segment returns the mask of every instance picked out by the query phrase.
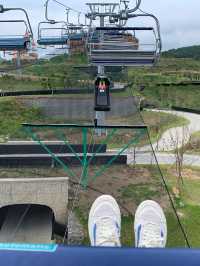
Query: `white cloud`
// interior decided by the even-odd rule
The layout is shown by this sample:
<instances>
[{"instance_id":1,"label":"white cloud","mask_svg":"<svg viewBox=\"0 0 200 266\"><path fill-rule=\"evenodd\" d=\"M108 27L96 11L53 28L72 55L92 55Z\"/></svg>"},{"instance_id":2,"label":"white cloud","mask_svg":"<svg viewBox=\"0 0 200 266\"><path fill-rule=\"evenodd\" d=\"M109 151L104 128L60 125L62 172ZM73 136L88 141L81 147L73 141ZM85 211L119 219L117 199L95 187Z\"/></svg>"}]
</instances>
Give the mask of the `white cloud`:
<instances>
[{"instance_id":1,"label":"white cloud","mask_svg":"<svg viewBox=\"0 0 200 266\"><path fill-rule=\"evenodd\" d=\"M200 1L196 0L143 0L141 8L146 11L154 13L159 18L161 26L163 41L163 45L164 49L169 49L174 47L178 47L196 44L200 44L200 18L199 14L200 6ZM28 11L35 33L37 30L37 25L39 21L44 20L44 0L3 0L0 2L6 6L24 7ZM61 0L63 3L81 11L87 11L83 0ZM65 14L57 7L53 5L51 15L53 15L60 20L61 19L65 19ZM76 18L75 13L70 15L73 22ZM86 0L86 2L93 2L93 0ZM136 2L132 0L132 5ZM117 0L114 2L118 2ZM2 16L0 13L0 17Z\"/></svg>"}]
</instances>

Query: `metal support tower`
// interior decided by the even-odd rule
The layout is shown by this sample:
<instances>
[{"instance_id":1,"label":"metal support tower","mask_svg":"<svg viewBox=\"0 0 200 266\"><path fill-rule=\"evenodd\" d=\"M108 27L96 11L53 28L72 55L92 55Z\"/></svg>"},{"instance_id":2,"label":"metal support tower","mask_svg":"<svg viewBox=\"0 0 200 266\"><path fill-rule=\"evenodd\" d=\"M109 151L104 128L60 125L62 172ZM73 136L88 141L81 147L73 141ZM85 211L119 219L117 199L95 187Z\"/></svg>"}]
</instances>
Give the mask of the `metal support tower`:
<instances>
[{"instance_id":1,"label":"metal support tower","mask_svg":"<svg viewBox=\"0 0 200 266\"><path fill-rule=\"evenodd\" d=\"M87 16L89 18L92 20L94 20L97 18L101 19L100 20L100 27L104 27L105 23L105 18L108 17L108 18L114 15L116 15L115 9L120 5L116 3L87 3L86 5L88 6L90 11ZM98 125L105 125L106 123L105 124L106 113L102 111L97 111L95 115L95 119L96 119ZM105 76L104 66L102 65L100 66L98 66L98 76ZM100 136L103 134L107 134L106 130L104 129L97 129L96 132L97 135ZM100 33L100 39L102 42L104 33L102 30Z\"/></svg>"},{"instance_id":2,"label":"metal support tower","mask_svg":"<svg viewBox=\"0 0 200 266\"><path fill-rule=\"evenodd\" d=\"M95 116L97 123L101 125L105 125L105 121L106 115L105 117L105 112L96 111L96 115ZM98 74L99 76L103 76L105 75L104 66L98 66ZM95 132L99 135L97 136L101 136L102 134L106 134L106 133L105 129L97 129L97 132ZM100 27L104 27L104 16L100 16ZM101 31L100 36L101 41L103 38L103 32Z\"/></svg>"}]
</instances>

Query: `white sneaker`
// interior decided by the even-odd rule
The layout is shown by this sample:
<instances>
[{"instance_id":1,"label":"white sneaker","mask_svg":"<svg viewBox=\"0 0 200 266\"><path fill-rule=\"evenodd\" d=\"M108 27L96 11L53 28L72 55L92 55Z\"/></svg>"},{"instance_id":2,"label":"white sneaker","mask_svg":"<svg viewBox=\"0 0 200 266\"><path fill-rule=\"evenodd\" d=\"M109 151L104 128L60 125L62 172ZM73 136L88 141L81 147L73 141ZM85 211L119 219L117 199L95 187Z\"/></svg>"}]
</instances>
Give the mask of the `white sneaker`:
<instances>
[{"instance_id":1,"label":"white sneaker","mask_svg":"<svg viewBox=\"0 0 200 266\"><path fill-rule=\"evenodd\" d=\"M96 199L91 208L89 216L88 226L90 241L92 246L99 246L114 247L121 246L120 242L121 220L121 216L119 207L115 199L112 197L108 195L103 195Z\"/></svg>"},{"instance_id":2,"label":"white sneaker","mask_svg":"<svg viewBox=\"0 0 200 266\"><path fill-rule=\"evenodd\" d=\"M153 201L148 200L141 203L136 212L135 217L134 227L135 235L135 246L138 248L163 248L166 246L167 238L167 225L165 216L163 211L159 204Z\"/></svg>"}]
</instances>

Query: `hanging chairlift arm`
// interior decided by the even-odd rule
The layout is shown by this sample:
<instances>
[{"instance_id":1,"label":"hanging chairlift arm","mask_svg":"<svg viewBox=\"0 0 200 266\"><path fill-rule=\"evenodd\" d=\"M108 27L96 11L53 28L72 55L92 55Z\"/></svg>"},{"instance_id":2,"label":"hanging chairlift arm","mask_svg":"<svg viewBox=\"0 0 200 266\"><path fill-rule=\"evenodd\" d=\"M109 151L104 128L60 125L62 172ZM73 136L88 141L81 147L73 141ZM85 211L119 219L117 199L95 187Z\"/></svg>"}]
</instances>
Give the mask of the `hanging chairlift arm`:
<instances>
[{"instance_id":1,"label":"hanging chairlift arm","mask_svg":"<svg viewBox=\"0 0 200 266\"><path fill-rule=\"evenodd\" d=\"M134 8L130 9L128 9L128 13L133 13L139 9L141 4L141 1L143 0L137 0L136 6Z\"/></svg>"},{"instance_id":2,"label":"hanging chairlift arm","mask_svg":"<svg viewBox=\"0 0 200 266\"><path fill-rule=\"evenodd\" d=\"M2 13L10 11L20 11L24 13L26 17L27 23L25 24L29 27L26 28L28 28L30 33L30 36L33 40L33 32L30 21L28 15L27 11L25 9L21 8L4 8L1 4L0 7L0 13Z\"/></svg>"},{"instance_id":3,"label":"hanging chairlift arm","mask_svg":"<svg viewBox=\"0 0 200 266\"><path fill-rule=\"evenodd\" d=\"M41 34L42 30L46 30L44 29L50 30L52 29L53 31L53 29L57 30L61 30L65 29L68 30L68 29L67 25L65 21L56 21L58 22L54 21L55 22L51 21L43 21L39 23L38 26L38 40L41 39ZM55 28L51 27L46 28L42 28L42 25L54 25L57 24L62 24L66 25L66 28L64 27Z\"/></svg>"},{"instance_id":4,"label":"hanging chairlift arm","mask_svg":"<svg viewBox=\"0 0 200 266\"><path fill-rule=\"evenodd\" d=\"M70 10L72 10L77 13L79 13L77 14L82 13L64 4L57 0L46 0L45 7L45 19L50 22L54 22L55 20L49 18L48 11L49 6L49 2L52 1L56 3L61 6L67 10L67 23L68 21L68 15Z\"/></svg>"},{"instance_id":5,"label":"hanging chairlift arm","mask_svg":"<svg viewBox=\"0 0 200 266\"><path fill-rule=\"evenodd\" d=\"M53 23L55 22L55 20L49 19L48 12L48 8L50 0L47 0L45 4L45 19L50 22Z\"/></svg>"},{"instance_id":6,"label":"hanging chairlift arm","mask_svg":"<svg viewBox=\"0 0 200 266\"><path fill-rule=\"evenodd\" d=\"M149 65L154 66L158 61L161 53L162 45L160 30L160 25L158 20L153 14L129 14L128 19L132 18L143 17L148 17L154 20L156 26L152 27L120 27L122 26L114 27L100 27L94 28L93 37L95 32L98 33L104 32L105 35L107 31L116 31L122 32L130 30L134 32L137 31L146 31L148 30L153 32L154 38L154 45L155 49L147 50L139 50L135 49L134 44L132 48L128 47L127 42L123 47L123 41L121 46L118 40L116 46L114 41L109 44L109 40L103 42L99 39L97 33L97 38L94 38L95 41L89 43L90 50L90 54L91 62L96 65L108 65L112 66L131 65L137 66Z\"/></svg>"},{"instance_id":7,"label":"hanging chairlift arm","mask_svg":"<svg viewBox=\"0 0 200 266\"><path fill-rule=\"evenodd\" d=\"M160 24L158 19L155 15L151 14L147 14L149 13L145 14L135 14L129 15L129 18L145 17L149 17L153 19L155 21L156 27L156 32L154 29L154 33L157 43L158 49L159 49L158 53L160 54L162 49L162 41L160 28Z\"/></svg>"}]
</instances>

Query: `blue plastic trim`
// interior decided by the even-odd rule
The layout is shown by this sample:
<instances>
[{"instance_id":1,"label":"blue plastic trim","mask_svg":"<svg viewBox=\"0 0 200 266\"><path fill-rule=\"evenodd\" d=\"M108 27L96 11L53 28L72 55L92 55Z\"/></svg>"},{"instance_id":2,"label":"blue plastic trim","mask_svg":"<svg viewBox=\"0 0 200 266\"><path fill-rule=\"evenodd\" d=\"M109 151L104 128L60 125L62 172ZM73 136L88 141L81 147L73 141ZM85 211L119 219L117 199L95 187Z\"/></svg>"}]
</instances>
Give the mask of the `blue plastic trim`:
<instances>
[{"instance_id":1,"label":"blue plastic trim","mask_svg":"<svg viewBox=\"0 0 200 266\"><path fill-rule=\"evenodd\" d=\"M133 265L142 266L200 266L200 250L184 249L138 249L116 248L91 248L69 247L59 246L55 252L41 252L43 251L35 252L13 251L0 251L0 260L1 266L49 266L119 266L135 266Z\"/></svg>"}]
</instances>

